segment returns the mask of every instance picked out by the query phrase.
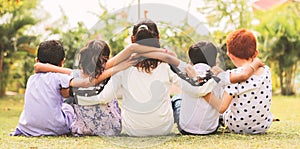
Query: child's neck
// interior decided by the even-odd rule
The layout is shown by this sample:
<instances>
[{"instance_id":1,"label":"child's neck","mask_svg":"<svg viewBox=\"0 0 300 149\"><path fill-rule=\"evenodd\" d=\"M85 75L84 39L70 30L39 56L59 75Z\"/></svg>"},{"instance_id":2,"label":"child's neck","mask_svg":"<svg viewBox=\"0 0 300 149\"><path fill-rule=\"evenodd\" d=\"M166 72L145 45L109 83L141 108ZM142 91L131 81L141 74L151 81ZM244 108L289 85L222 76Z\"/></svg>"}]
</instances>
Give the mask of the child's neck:
<instances>
[{"instance_id":1,"label":"child's neck","mask_svg":"<svg viewBox=\"0 0 300 149\"><path fill-rule=\"evenodd\" d=\"M241 67L247 65L248 65L254 60L250 59L238 59L238 61L237 59L235 63L236 67Z\"/></svg>"}]
</instances>

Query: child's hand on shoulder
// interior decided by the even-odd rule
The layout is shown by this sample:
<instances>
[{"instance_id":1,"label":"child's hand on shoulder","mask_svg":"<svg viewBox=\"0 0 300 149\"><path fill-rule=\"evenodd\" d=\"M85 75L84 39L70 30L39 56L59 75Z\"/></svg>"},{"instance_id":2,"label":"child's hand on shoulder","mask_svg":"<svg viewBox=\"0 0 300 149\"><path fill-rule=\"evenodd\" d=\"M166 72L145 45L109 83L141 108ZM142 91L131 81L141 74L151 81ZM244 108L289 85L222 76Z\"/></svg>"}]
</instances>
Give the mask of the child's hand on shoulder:
<instances>
[{"instance_id":1,"label":"child's hand on shoulder","mask_svg":"<svg viewBox=\"0 0 300 149\"><path fill-rule=\"evenodd\" d=\"M42 68L45 67L47 67L46 64L40 63L41 62L36 62L34 65L34 73L37 73L42 72Z\"/></svg>"},{"instance_id":2,"label":"child's hand on shoulder","mask_svg":"<svg viewBox=\"0 0 300 149\"><path fill-rule=\"evenodd\" d=\"M211 68L211 70L214 74L215 75L217 76L218 74L224 71L224 70L217 66L215 66Z\"/></svg>"},{"instance_id":3,"label":"child's hand on shoulder","mask_svg":"<svg viewBox=\"0 0 300 149\"><path fill-rule=\"evenodd\" d=\"M130 59L132 58L128 59L116 65L114 68L118 71L124 70L131 66L136 65L138 61L135 59Z\"/></svg>"},{"instance_id":4,"label":"child's hand on shoulder","mask_svg":"<svg viewBox=\"0 0 300 149\"><path fill-rule=\"evenodd\" d=\"M176 53L170 50L167 50L166 48L166 53L172 56L177 57Z\"/></svg>"},{"instance_id":5,"label":"child's hand on shoulder","mask_svg":"<svg viewBox=\"0 0 300 149\"><path fill-rule=\"evenodd\" d=\"M194 66L188 65L185 67L185 71L190 78L194 78L198 76L198 75L194 68L192 67Z\"/></svg>"},{"instance_id":6,"label":"child's hand on shoulder","mask_svg":"<svg viewBox=\"0 0 300 149\"><path fill-rule=\"evenodd\" d=\"M262 67L265 65L257 56L255 59L254 57L252 64L253 62L253 66L254 64L257 68Z\"/></svg>"}]
</instances>

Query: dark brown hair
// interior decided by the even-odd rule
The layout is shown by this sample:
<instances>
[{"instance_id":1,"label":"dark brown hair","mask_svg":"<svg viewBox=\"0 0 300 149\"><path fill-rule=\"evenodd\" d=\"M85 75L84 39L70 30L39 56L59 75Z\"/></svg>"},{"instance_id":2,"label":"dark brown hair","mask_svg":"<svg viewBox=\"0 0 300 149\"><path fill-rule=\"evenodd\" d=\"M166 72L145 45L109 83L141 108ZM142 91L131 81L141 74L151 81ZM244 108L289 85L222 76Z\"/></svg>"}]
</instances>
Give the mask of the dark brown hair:
<instances>
[{"instance_id":1,"label":"dark brown hair","mask_svg":"<svg viewBox=\"0 0 300 149\"><path fill-rule=\"evenodd\" d=\"M110 49L108 45L104 41L100 40L91 40L86 46L80 50L80 55L79 66L83 71L83 73L89 75L90 78L95 78L99 75L105 70L105 66L110 54Z\"/></svg>"},{"instance_id":2,"label":"dark brown hair","mask_svg":"<svg viewBox=\"0 0 300 149\"><path fill-rule=\"evenodd\" d=\"M42 42L39 45L37 55L37 59L42 63L47 63L58 66L64 59L65 58L65 54L64 49L61 42L58 40L50 40Z\"/></svg>"},{"instance_id":3,"label":"dark brown hair","mask_svg":"<svg viewBox=\"0 0 300 149\"><path fill-rule=\"evenodd\" d=\"M240 29L230 33L227 37L226 42L228 52L239 58L246 59L252 58L255 53L255 52L257 49L256 45L257 43L256 39L254 35L251 31L244 29Z\"/></svg>"},{"instance_id":4,"label":"dark brown hair","mask_svg":"<svg viewBox=\"0 0 300 149\"><path fill-rule=\"evenodd\" d=\"M198 63L204 63L212 67L216 65L217 49L213 43L204 41L199 41L201 42L198 42L189 47L189 49L188 54L191 61L194 65Z\"/></svg>"},{"instance_id":5,"label":"dark brown hair","mask_svg":"<svg viewBox=\"0 0 300 149\"><path fill-rule=\"evenodd\" d=\"M151 20L147 19L143 19L136 24L134 25L132 34L135 38L135 42L141 44L145 45L150 46L160 47L158 37L159 39L159 34L158 29L155 23ZM161 61L157 59L146 59L136 64L136 67L141 70L147 72L145 73L150 73L151 71L152 70L156 68Z\"/></svg>"}]
</instances>

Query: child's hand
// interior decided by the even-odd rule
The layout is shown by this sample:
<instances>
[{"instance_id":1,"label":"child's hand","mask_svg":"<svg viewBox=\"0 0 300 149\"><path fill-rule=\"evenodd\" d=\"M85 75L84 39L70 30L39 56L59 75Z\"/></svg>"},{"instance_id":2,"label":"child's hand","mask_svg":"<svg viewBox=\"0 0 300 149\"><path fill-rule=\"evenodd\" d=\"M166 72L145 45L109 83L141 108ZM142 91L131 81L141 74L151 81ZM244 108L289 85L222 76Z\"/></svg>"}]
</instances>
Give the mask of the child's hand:
<instances>
[{"instance_id":1,"label":"child's hand","mask_svg":"<svg viewBox=\"0 0 300 149\"><path fill-rule=\"evenodd\" d=\"M47 64L43 64L43 63L38 62L34 64L34 73L42 72L41 68L46 67L47 67Z\"/></svg>"},{"instance_id":2,"label":"child's hand","mask_svg":"<svg viewBox=\"0 0 300 149\"><path fill-rule=\"evenodd\" d=\"M218 74L224 71L224 70L217 66L215 66L211 68L211 70L214 74L215 75L217 76Z\"/></svg>"},{"instance_id":3,"label":"child's hand","mask_svg":"<svg viewBox=\"0 0 300 149\"><path fill-rule=\"evenodd\" d=\"M185 66L185 70L188 75L190 78L194 78L198 76L198 75L194 68L190 65L189 64L186 68Z\"/></svg>"},{"instance_id":4,"label":"child's hand","mask_svg":"<svg viewBox=\"0 0 300 149\"><path fill-rule=\"evenodd\" d=\"M65 88L60 90L62 97L67 98L70 96L69 93L69 88Z\"/></svg>"},{"instance_id":5,"label":"child's hand","mask_svg":"<svg viewBox=\"0 0 300 149\"><path fill-rule=\"evenodd\" d=\"M137 60L135 59L130 58L130 59L124 61L113 67L114 69L115 67L116 71L121 71L127 69L129 67L137 64Z\"/></svg>"},{"instance_id":6,"label":"child's hand","mask_svg":"<svg viewBox=\"0 0 300 149\"><path fill-rule=\"evenodd\" d=\"M253 64L255 68L263 67L265 65L260 59L256 57L255 59L254 57L252 64Z\"/></svg>"},{"instance_id":7,"label":"child's hand","mask_svg":"<svg viewBox=\"0 0 300 149\"><path fill-rule=\"evenodd\" d=\"M177 57L176 53L172 51L168 50L166 50L166 53L172 56Z\"/></svg>"},{"instance_id":8,"label":"child's hand","mask_svg":"<svg viewBox=\"0 0 300 149\"><path fill-rule=\"evenodd\" d=\"M147 55L149 56L150 55L146 53L140 54L142 53L134 53L130 56L129 60L143 61L142 60L142 59L146 59Z\"/></svg>"}]
</instances>

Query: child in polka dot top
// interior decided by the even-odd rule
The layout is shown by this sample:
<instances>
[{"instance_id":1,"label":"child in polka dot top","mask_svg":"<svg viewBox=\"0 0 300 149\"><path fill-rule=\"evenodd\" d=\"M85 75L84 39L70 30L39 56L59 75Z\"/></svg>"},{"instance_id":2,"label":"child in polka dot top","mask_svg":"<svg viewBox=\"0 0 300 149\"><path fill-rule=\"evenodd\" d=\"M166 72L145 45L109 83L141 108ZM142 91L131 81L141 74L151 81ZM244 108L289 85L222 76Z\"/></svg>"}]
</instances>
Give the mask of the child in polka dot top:
<instances>
[{"instance_id":1,"label":"child in polka dot top","mask_svg":"<svg viewBox=\"0 0 300 149\"><path fill-rule=\"evenodd\" d=\"M221 100L211 93L205 96L205 100L208 102L221 113L224 113L223 116L225 123L229 130L235 133L243 133L252 134L265 133L268 128L270 128L271 124L273 120L273 117L270 111L272 94L272 86L270 68L267 66L258 68L251 77L246 81L228 85L224 87L224 92L223 96ZM219 73L218 75L228 76L224 78L229 78L230 72L234 72L236 73L243 72L243 66L249 65L258 54L256 47L256 39L252 32L245 29L239 29L229 34L226 41L227 47L227 53L233 63L237 68L229 71Z\"/></svg>"}]
</instances>

